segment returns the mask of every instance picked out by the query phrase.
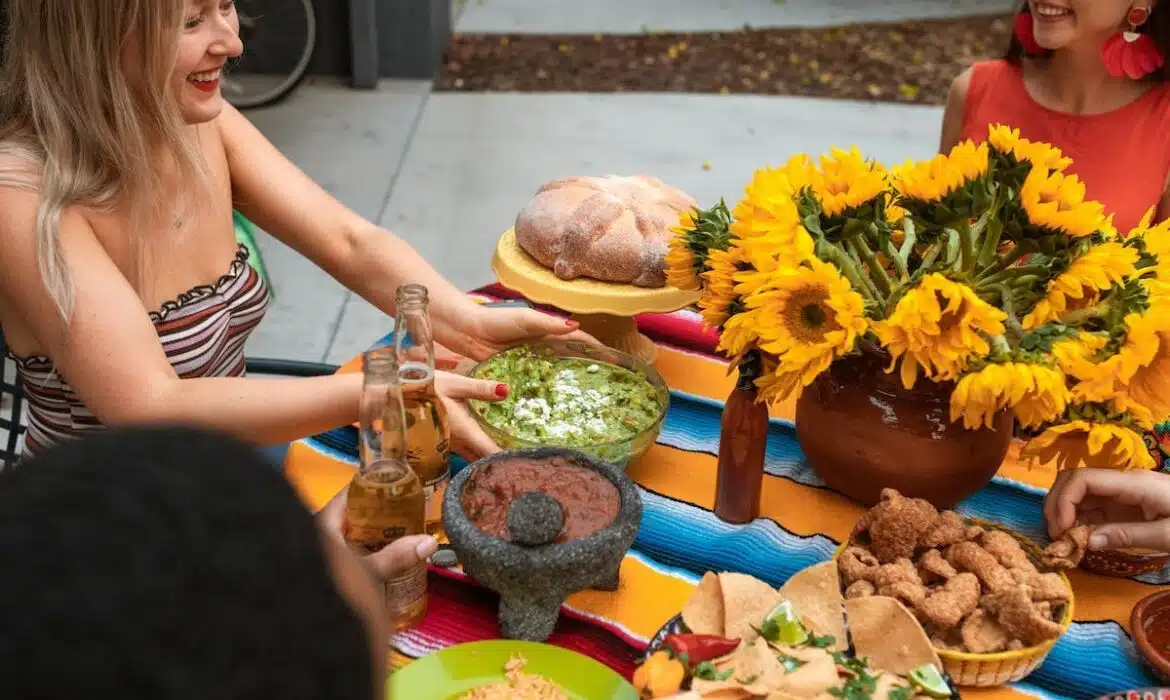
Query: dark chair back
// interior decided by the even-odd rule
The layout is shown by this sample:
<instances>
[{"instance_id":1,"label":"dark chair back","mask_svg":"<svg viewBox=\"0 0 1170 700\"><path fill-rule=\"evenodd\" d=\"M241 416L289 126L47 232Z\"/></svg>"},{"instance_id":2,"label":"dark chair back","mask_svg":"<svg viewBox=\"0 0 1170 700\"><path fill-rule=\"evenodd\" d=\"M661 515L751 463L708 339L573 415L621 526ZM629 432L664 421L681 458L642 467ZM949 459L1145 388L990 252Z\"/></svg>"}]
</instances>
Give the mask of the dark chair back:
<instances>
[{"instance_id":1,"label":"dark chair back","mask_svg":"<svg viewBox=\"0 0 1170 700\"><path fill-rule=\"evenodd\" d=\"M8 355L2 329L0 329L0 470L14 465L20 456L25 430L25 399L17 372L16 363Z\"/></svg>"}]
</instances>

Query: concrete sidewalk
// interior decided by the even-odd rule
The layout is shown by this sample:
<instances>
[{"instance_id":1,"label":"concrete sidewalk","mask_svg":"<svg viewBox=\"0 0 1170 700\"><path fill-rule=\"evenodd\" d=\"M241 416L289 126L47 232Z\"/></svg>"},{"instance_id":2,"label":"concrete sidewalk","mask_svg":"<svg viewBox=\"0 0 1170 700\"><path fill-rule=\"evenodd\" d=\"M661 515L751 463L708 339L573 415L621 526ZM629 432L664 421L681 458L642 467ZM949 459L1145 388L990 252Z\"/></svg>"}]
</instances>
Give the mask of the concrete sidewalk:
<instances>
[{"instance_id":1,"label":"concrete sidewalk","mask_svg":"<svg viewBox=\"0 0 1170 700\"><path fill-rule=\"evenodd\" d=\"M554 34L641 33L645 31L713 31L742 29L746 25L753 27L821 27L854 23L893 22L915 19L935 19L1005 13L1017 4L1016 0L637 0L590 0L586 2L546 0L466 0L456 23L457 31L465 33L549 33Z\"/></svg>"},{"instance_id":2,"label":"concrete sidewalk","mask_svg":"<svg viewBox=\"0 0 1170 700\"><path fill-rule=\"evenodd\" d=\"M737 201L756 167L782 162L795 152L820 153L832 145L857 145L870 156L889 163L928 155L936 149L941 112L938 108L783 97L658 94L554 94L430 93L425 83L385 83L377 92L355 92L336 82L308 82L284 105L247 114L281 150L347 205L406 239L459 288L470 289L494 281L489 265L494 242L543 182L568 175L646 172L685 190L701 202ZM350 358L387 330L388 319L296 253L267 236L260 243L276 285L276 302L249 345L250 355L339 362Z\"/></svg>"}]
</instances>

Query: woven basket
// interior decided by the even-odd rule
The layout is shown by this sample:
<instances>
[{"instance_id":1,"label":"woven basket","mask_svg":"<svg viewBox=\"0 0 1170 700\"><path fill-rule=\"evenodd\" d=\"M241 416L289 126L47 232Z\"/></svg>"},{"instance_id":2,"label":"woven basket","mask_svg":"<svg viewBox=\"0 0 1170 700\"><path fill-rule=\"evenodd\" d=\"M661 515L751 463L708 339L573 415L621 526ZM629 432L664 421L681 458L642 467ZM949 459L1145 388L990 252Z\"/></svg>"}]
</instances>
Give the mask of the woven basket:
<instances>
[{"instance_id":1,"label":"woven basket","mask_svg":"<svg viewBox=\"0 0 1170 700\"><path fill-rule=\"evenodd\" d=\"M953 679L957 685L965 687L995 687L1022 680L1036 670L1042 664L1060 637L1038 645L1017 650L985 654L978 654L935 647L936 651L943 663L944 669ZM976 519L964 518L967 524L1006 532L1018 540L1030 559L1037 565L1041 563L1043 550L1037 545L1016 532L998 524ZM1062 636L1067 632L1073 620L1075 600L1070 582L1064 573L1059 573L1069 590L1071 595L1060 623ZM839 546L834 555L834 562L849 544L847 540Z\"/></svg>"}]
</instances>

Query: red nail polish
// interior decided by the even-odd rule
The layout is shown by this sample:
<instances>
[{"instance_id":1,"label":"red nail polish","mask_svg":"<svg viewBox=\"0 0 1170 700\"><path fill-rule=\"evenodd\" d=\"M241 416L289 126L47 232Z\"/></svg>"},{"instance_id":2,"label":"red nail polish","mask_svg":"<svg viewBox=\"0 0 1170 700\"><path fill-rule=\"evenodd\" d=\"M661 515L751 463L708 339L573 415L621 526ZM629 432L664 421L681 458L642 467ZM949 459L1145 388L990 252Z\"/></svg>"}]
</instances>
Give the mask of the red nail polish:
<instances>
[{"instance_id":1,"label":"red nail polish","mask_svg":"<svg viewBox=\"0 0 1170 700\"><path fill-rule=\"evenodd\" d=\"M580 324L574 320L566 320L565 325L573 329L577 329Z\"/></svg>"},{"instance_id":2,"label":"red nail polish","mask_svg":"<svg viewBox=\"0 0 1170 700\"><path fill-rule=\"evenodd\" d=\"M506 398L509 393L509 387L504 384L497 384L495 388L495 394L500 398Z\"/></svg>"}]
</instances>

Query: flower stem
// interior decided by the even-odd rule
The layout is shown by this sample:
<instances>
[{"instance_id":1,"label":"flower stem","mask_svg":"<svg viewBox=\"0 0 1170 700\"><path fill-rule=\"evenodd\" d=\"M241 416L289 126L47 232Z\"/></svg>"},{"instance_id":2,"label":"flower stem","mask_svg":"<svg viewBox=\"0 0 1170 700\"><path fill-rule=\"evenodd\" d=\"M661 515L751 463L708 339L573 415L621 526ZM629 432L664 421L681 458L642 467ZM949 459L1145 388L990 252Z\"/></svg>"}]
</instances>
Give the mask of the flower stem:
<instances>
[{"instance_id":1,"label":"flower stem","mask_svg":"<svg viewBox=\"0 0 1170 700\"><path fill-rule=\"evenodd\" d=\"M995 262L993 263L977 276L976 283L999 273L1008 268L1018 260L1028 254L1017 245L1006 251L997 257Z\"/></svg>"},{"instance_id":2,"label":"flower stem","mask_svg":"<svg viewBox=\"0 0 1170 700\"><path fill-rule=\"evenodd\" d=\"M1070 311L1060 317L1060 322L1065 325L1072 327L1076 327L1094 319L1102 317L1110 311L1110 303L1106 301L1093 306L1082 309Z\"/></svg>"},{"instance_id":3,"label":"flower stem","mask_svg":"<svg viewBox=\"0 0 1170 700\"><path fill-rule=\"evenodd\" d=\"M818 241L815 254L820 258L835 265L849 282L852 288L872 303L877 301L875 294L866 283L866 279L850 257L842 249L835 245L826 242Z\"/></svg>"},{"instance_id":4,"label":"flower stem","mask_svg":"<svg viewBox=\"0 0 1170 700\"><path fill-rule=\"evenodd\" d=\"M895 249L892 239L886 239L883 243L883 251L886 257L890 258L894 265L900 281L904 281L909 277L907 266L899 251Z\"/></svg>"},{"instance_id":5,"label":"flower stem","mask_svg":"<svg viewBox=\"0 0 1170 700\"><path fill-rule=\"evenodd\" d=\"M897 256L901 262L901 269L908 269L908 264L909 258L917 242L917 235L913 220L910 216L905 216L902 221L905 237Z\"/></svg>"},{"instance_id":6,"label":"flower stem","mask_svg":"<svg viewBox=\"0 0 1170 700\"><path fill-rule=\"evenodd\" d=\"M947 268L958 269L962 259L960 248L961 246L958 233L953 229L945 229L947 235L946 244L946 256L943 261Z\"/></svg>"},{"instance_id":7,"label":"flower stem","mask_svg":"<svg viewBox=\"0 0 1170 700\"><path fill-rule=\"evenodd\" d=\"M1018 345L1024 333L1020 322L1015 311L1015 298L1014 293L1009 285L1005 284L1001 284L994 288L1000 293L1002 308L1006 315L1005 324L1008 336L1013 345Z\"/></svg>"},{"instance_id":8,"label":"flower stem","mask_svg":"<svg viewBox=\"0 0 1170 700\"><path fill-rule=\"evenodd\" d=\"M977 280L976 285L979 288L991 288L1003 283L1027 276L1042 274L1049 270L1049 266L1037 264L1012 267L1001 271L994 275L982 278Z\"/></svg>"},{"instance_id":9,"label":"flower stem","mask_svg":"<svg viewBox=\"0 0 1170 700\"><path fill-rule=\"evenodd\" d=\"M863 237L859 234L855 234L850 240L855 249L870 271L870 278L876 286L878 292L883 299L889 299L892 289L888 275Z\"/></svg>"},{"instance_id":10,"label":"flower stem","mask_svg":"<svg viewBox=\"0 0 1170 700\"><path fill-rule=\"evenodd\" d=\"M971 226L967 220L963 220L960 224L957 230L960 246L961 263L960 272L967 273L973 270L977 261L976 258Z\"/></svg>"},{"instance_id":11,"label":"flower stem","mask_svg":"<svg viewBox=\"0 0 1170 700\"><path fill-rule=\"evenodd\" d=\"M940 238L929 248L923 257L919 269L926 269L933 264L946 247L946 241Z\"/></svg>"}]
</instances>

